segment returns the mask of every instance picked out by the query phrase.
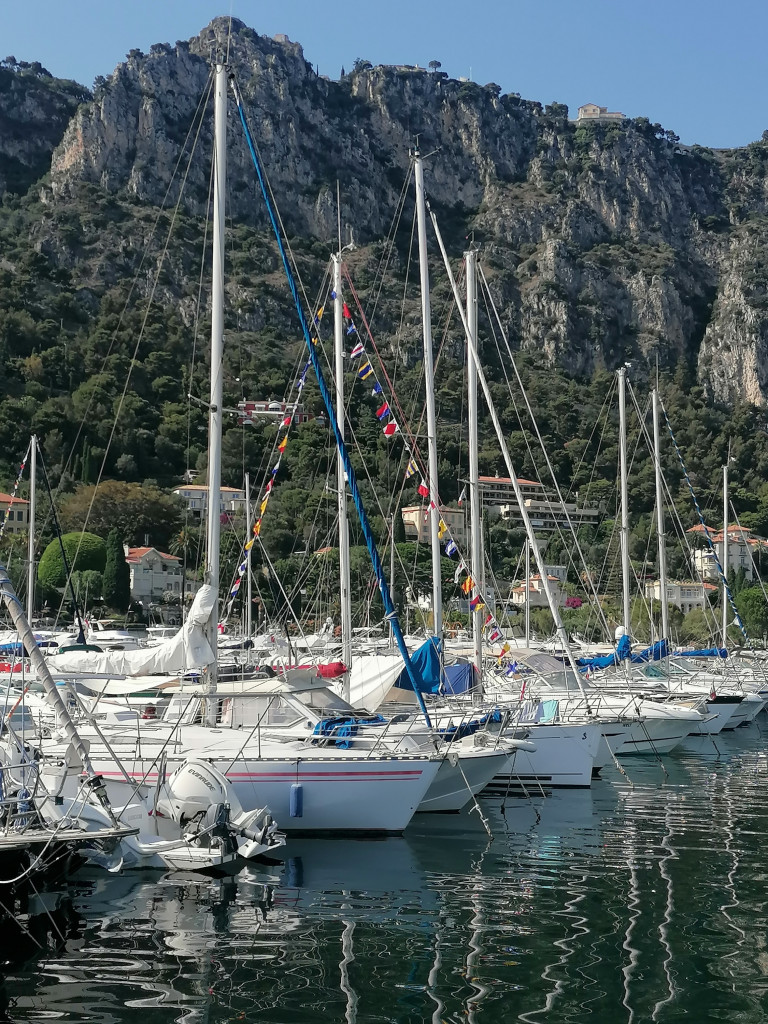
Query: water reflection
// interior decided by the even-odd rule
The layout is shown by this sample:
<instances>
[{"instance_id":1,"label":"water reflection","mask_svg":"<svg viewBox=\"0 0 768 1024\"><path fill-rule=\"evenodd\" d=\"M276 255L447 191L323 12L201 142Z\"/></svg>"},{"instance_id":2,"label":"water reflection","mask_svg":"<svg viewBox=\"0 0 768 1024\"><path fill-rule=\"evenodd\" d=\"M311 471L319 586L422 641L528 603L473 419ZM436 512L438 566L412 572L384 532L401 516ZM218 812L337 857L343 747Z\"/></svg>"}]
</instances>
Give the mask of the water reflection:
<instances>
[{"instance_id":1,"label":"water reflection","mask_svg":"<svg viewBox=\"0 0 768 1024\"><path fill-rule=\"evenodd\" d=\"M283 864L246 868L233 878L83 874L68 889L28 912L12 934L4 925L5 980L0 990L0 1020L124 1021L141 1014L144 1023L255 1020L272 1024L328 1019L350 1022L571 1021L761 1021L766 1018L768 882L760 847L768 819L767 764L764 740L755 728L718 739L718 749L690 746L665 760L665 773L652 758L632 761L628 779L611 770L588 791L484 803L495 838L490 841L477 814L419 819L403 838L374 841L291 840Z\"/></svg>"}]
</instances>

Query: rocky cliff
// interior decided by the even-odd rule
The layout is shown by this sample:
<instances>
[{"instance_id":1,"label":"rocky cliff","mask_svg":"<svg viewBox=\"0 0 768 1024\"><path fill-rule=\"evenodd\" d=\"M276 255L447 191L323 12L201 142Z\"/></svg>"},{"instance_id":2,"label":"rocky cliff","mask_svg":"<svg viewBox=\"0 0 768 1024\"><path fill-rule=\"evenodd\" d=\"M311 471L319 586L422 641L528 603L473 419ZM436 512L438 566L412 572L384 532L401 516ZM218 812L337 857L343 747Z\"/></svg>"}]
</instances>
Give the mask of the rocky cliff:
<instances>
[{"instance_id":1,"label":"rocky cliff","mask_svg":"<svg viewBox=\"0 0 768 1024\"><path fill-rule=\"evenodd\" d=\"M211 128L207 119L197 118L209 90L211 56L229 47L229 62L245 97L253 130L289 233L312 240L329 252L337 234L336 182L342 186L344 237L368 246L388 235L409 170L409 152L417 137L426 161L427 190L456 256L472 231L515 346L540 351L572 372L587 374L630 358L697 365L700 380L715 399L768 402L768 296L767 143L758 142L735 152L682 147L674 134L644 119L608 124L575 124L561 105L547 107L501 92L496 84L481 86L410 68L360 67L337 82L317 77L298 44L267 39L241 23L219 18L194 39L131 54L73 115L51 159L49 183L42 190L52 221L85 184L118 203L173 205L185 181L181 209L195 219L207 211ZM265 221L239 125L230 114L229 209L234 220L259 230ZM71 267L87 262L89 286L98 291L95 256L41 228L39 244ZM255 312L248 326L257 330L263 317ZM173 273L183 276L191 270L179 264Z\"/></svg>"},{"instance_id":2,"label":"rocky cliff","mask_svg":"<svg viewBox=\"0 0 768 1024\"><path fill-rule=\"evenodd\" d=\"M89 91L76 83L55 78L38 63L18 62L11 56L0 63L0 194L7 190L14 193L23 192L49 170L52 151L59 143L79 104L90 98Z\"/></svg>"}]
</instances>

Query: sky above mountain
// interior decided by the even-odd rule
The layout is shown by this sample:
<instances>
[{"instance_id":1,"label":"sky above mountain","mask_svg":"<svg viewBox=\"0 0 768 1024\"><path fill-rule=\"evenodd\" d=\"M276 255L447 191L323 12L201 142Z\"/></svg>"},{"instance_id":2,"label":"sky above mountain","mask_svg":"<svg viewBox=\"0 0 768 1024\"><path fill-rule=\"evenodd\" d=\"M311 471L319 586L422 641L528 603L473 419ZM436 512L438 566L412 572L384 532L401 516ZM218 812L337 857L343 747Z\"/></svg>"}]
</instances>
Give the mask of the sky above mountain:
<instances>
[{"instance_id":1,"label":"sky above mountain","mask_svg":"<svg viewBox=\"0 0 768 1024\"><path fill-rule=\"evenodd\" d=\"M768 86L763 68L768 22L766 0L735 0L726 6L717 0L499 0L389 0L385 5L338 0L334 5L310 0L292 0L279 4L257 0L133 0L127 3L94 3L90 0L27 0L22 5L5 0L0 5L0 50L21 60L38 60L57 77L72 78L90 87L96 75L108 75L132 47L147 51L152 44L195 36L214 16L232 14L262 34L284 33L303 46L305 57L323 74L335 79L359 57L378 63L426 64L436 59L450 76L500 84L504 92L517 92L530 99L568 103L573 117L579 104L591 101L631 116L644 116L678 133L684 143L723 147L742 145L759 138L768 125Z\"/></svg>"}]
</instances>

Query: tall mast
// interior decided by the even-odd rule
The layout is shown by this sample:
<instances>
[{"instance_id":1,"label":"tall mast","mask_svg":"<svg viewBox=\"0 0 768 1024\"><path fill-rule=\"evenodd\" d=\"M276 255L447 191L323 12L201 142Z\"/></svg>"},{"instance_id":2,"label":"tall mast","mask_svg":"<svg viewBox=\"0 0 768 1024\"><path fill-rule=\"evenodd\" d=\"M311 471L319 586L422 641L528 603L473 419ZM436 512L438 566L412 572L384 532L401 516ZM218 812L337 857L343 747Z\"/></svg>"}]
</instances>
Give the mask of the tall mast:
<instances>
[{"instance_id":1,"label":"tall mast","mask_svg":"<svg viewBox=\"0 0 768 1024\"><path fill-rule=\"evenodd\" d=\"M630 572L629 549L629 525L627 471L626 393L626 368L622 367L617 371L618 379L620 471L621 520L620 535L623 606L623 624L627 638L631 637L630 626Z\"/></svg>"},{"instance_id":2,"label":"tall mast","mask_svg":"<svg viewBox=\"0 0 768 1024\"><path fill-rule=\"evenodd\" d=\"M246 639L250 639L252 630L252 590L251 567L251 548L249 547L246 553L246 608L245 621ZM252 527L251 520L250 479L250 475L246 471L245 478L246 523L246 530L245 535L247 539L251 537L251 531Z\"/></svg>"},{"instance_id":3,"label":"tall mast","mask_svg":"<svg viewBox=\"0 0 768 1024\"><path fill-rule=\"evenodd\" d=\"M722 645L727 648L727 632L729 621L729 600L727 590L727 578L729 567L729 543L728 530L729 508L728 466L730 451L730 444L729 451L723 470L723 534L722 557L723 579L722 604Z\"/></svg>"},{"instance_id":4,"label":"tall mast","mask_svg":"<svg viewBox=\"0 0 768 1024\"><path fill-rule=\"evenodd\" d=\"M211 370L209 420L207 527L207 557L206 580L214 589L216 596L207 631L212 650L217 651L217 629L219 617L220 515L222 436L223 372L224 230L225 218L227 86L227 71L224 65L217 63L215 67L214 90L213 230L212 284L211 301ZM209 693L216 693L217 665L215 659L208 674ZM206 713L208 724L215 724L215 702L209 700Z\"/></svg>"},{"instance_id":5,"label":"tall mast","mask_svg":"<svg viewBox=\"0 0 768 1024\"><path fill-rule=\"evenodd\" d=\"M530 574L531 570L530 559L530 545L526 537L525 549L525 645L526 649L530 647Z\"/></svg>"},{"instance_id":6,"label":"tall mast","mask_svg":"<svg viewBox=\"0 0 768 1024\"><path fill-rule=\"evenodd\" d=\"M557 603L554 599L547 575L543 556L538 544L525 503L501 424L499 420L485 374L480 364L477 349L472 340L467 320L461 304L457 286L439 229L435 215L430 213L448 278L451 285L459 314L468 340L470 353L509 475L532 552L542 580L542 585L557 631L580 691L585 700L588 714L591 714L589 702L568 638Z\"/></svg>"},{"instance_id":7,"label":"tall mast","mask_svg":"<svg viewBox=\"0 0 768 1024\"><path fill-rule=\"evenodd\" d=\"M484 559L482 539L479 481L478 444L478 403L477 374L470 354L468 341L467 363L469 476L470 548L472 574L479 594L484 599ZM478 320L477 295L476 250L470 250L465 253L467 280L467 319L471 341L477 348L477 324ZM472 625L474 658L478 684L482 676L483 637L482 632L482 609L478 608L472 614Z\"/></svg>"},{"instance_id":8,"label":"tall mast","mask_svg":"<svg viewBox=\"0 0 768 1024\"><path fill-rule=\"evenodd\" d=\"M347 669L351 669L352 655L351 596L350 572L349 533L347 514L346 479L342 458L337 449L337 482L340 588L340 610L342 637L342 660ZM334 326L335 383L336 387L336 412L340 437L345 438L345 422L343 344L343 304L341 290L341 251L337 256L333 256ZM344 674L343 697L349 702L350 691L349 671Z\"/></svg>"},{"instance_id":9,"label":"tall mast","mask_svg":"<svg viewBox=\"0 0 768 1024\"><path fill-rule=\"evenodd\" d=\"M438 637L442 636L441 553L438 531L440 514L438 488L438 470L432 338L426 232L426 209L422 162L417 149L414 153L414 166L421 288L425 385L427 420L429 492L430 502L429 515L433 586L433 634Z\"/></svg>"},{"instance_id":10,"label":"tall mast","mask_svg":"<svg viewBox=\"0 0 768 1024\"><path fill-rule=\"evenodd\" d=\"M656 484L656 510L661 610L661 638L669 640L669 632L667 590L666 543L663 500L663 490L660 454L659 396L656 388L652 390L654 449Z\"/></svg>"},{"instance_id":11,"label":"tall mast","mask_svg":"<svg viewBox=\"0 0 768 1024\"><path fill-rule=\"evenodd\" d=\"M30 485L28 515L28 566L27 589L27 620L31 624L33 616L35 585L35 538L36 496L36 477L37 443L36 435L32 435L30 447Z\"/></svg>"}]
</instances>

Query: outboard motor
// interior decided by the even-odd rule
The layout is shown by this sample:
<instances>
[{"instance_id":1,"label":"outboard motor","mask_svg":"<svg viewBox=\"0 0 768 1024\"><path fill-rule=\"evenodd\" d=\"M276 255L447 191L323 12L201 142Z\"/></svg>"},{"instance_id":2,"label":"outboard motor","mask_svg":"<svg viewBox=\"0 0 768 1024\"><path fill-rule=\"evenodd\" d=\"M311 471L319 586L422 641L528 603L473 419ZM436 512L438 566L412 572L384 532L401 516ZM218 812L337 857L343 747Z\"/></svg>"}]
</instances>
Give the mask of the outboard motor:
<instances>
[{"instance_id":1,"label":"outboard motor","mask_svg":"<svg viewBox=\"0 0 768 1024\"><path fill-rule=\"evenodd\" d=\"M182 826L207 813L210 808L228 804L228 790L226 780L213 766L202 760L190 759L174 771L162 788L157 804L157 811Z\"/></svg>"}]
</instances>

